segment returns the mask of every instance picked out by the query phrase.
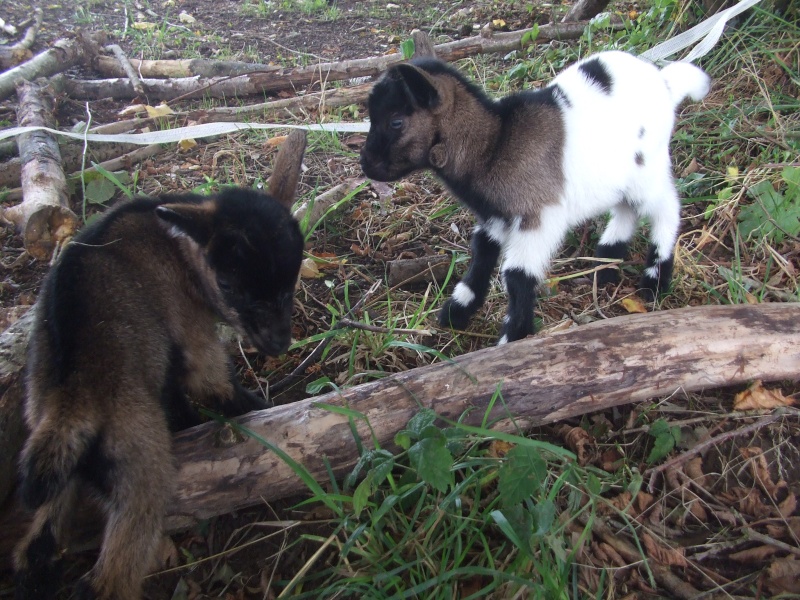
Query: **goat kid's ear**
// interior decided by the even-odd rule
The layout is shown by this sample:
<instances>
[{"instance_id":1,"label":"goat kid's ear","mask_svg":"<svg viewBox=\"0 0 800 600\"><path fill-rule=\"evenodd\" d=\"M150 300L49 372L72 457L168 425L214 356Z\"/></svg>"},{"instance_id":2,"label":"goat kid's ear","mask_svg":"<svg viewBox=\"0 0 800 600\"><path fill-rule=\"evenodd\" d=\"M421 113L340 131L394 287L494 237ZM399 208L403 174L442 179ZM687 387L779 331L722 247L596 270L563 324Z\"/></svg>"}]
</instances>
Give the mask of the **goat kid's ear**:
<instances>
[{"instance_id":1,"label":"goat kid's ear","mask_svg":"<svg viewBox=\"0 0 800 600\"><path fill-rule=\"evenodd\" d=\"M293 129L281 146L275 161L272 174L269 180L268 187L269 194L284 206L290 209L295 199L297 185L300 177L302 162L306 145L306 131L301 129Z\"/></svg>"},{"instance_id":2,"label":"goat kid's ear","mask_svg":"<svg viewBox=\"0 0 800 600\"><path fill-rule=\"evenodd\" d=\"M171 225L181 233L191 238L202 246L207 245L212 235L214 215L216 210L213 202L208 201L197 204L187 204L179 203L159 205L155 210L157 216L163 221Z\"/></svg>"},{"instance_id":3,"label":"goat kid's ear","mask_svg":"<svg viewBox=\"0 0 800 600\"><path fill-rule=\"evenodd\" d=\"M439 94L429 75L414 65L403 63L395 67L396 72L402 80L409 97L414 105L420 108L427 109L432 108L438 104L440 99Z\"/></svg>"}]
</instances>

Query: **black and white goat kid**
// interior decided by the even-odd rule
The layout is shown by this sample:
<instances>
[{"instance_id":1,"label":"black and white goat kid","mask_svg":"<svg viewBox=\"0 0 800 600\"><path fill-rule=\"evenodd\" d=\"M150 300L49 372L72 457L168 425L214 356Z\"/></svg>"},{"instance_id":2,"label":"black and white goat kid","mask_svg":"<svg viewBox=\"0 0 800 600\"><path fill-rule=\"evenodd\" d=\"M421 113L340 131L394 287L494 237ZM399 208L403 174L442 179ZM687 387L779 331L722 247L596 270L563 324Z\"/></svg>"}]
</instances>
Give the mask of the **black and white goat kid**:
<instances>
[{"instance_id":1,"label":"black and white goat kid","mask_svg":"<svg viewBox=\"0 0 800 600\"><path fill-rule=\"evenodd\" d=\"M231 416L266 407L265 401L241 387L214 325L219 319L232 324L262 352L276 356L288 348L295 286L302 258L303 236L290 212L305 147L305 133L298 130L281 146L269 185L269 195L247 189L230 189L209 197L190 195L137 199L120 205L86 228L66 247L46 279L38 302L29 350L25 417L31 432L22 452L22 498L35 512L32 526L15 551L17 599L53 599L58 588L59 555L78 499L84 493L96 498L107 519L99 559L79 585L78 597L111 600L139 600L142 580L154 563L161 538L162 522L173 491L176 469L171 452L171 432L199 422L200 417L189 400L211 406Z\"/></svg>"},{"instance_id":2,"label":"black and white goat kid","mask_svg":"<svg viewBox=\"0 0 800 600\"><path fill-rule=\"evenodd\" d=\"M572 65L541 90L519 92L494 101L451 66L432 58L420 59L392 67L376 82L369 99L370 130L360 157L364 174L379 181L395 180L419 169L433 169L458 199L475 213L478 221L472 240L471 266L440 313L440 324L462 330L485 300L493 270L502 254L501 274L509 299L508 311L499 343L521 339L532 332L536 287L543 279L569 228L611 210L611 217L596 251L600 258L624 258L641 216L650 220L651 248L640 286L653 297L670 285L674 247L678 234L680 204L671 173L669 146L677 105L688 96L697 101L706 95L711 81L703 71L689 63L673 63L662 69L624 52L603 52ZM614 269L601 270L601 284L618 278Z\"/></svg>"}]
</instances>

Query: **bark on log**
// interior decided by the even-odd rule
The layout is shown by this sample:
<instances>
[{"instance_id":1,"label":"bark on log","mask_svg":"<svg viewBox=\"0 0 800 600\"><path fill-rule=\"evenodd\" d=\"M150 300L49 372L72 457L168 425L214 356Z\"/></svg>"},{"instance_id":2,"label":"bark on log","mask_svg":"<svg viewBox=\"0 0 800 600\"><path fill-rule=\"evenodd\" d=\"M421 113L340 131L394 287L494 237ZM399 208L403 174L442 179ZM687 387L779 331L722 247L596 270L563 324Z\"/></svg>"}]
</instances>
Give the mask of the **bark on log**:
<instances>
[{"instance_id":1,"label":"bark on log","mask_svg":"<svg viewBox=\"0 0 800 600\"><path fill-rule=\"evenodd\" d=\"M136 149L138 146L133 144L113 143L106 143L90 146L85 164L90 165L92 161L100 163L123 155ZM84 146L82 142L72 142L60 145L61 160L64 172L72 172L80 169L83 161ZM13 187L19 185L22 165L21 160L18 156L0 164L0 187Z\"/></svg>"},{"instance_id":2,"label":"bark on log","mask_svg":"<svg viewBox=\"0 0 800 600\"><path fill-rule=\"evenodd\" d=\"M403 61L402 53L389 55L321 64L292 69L270 66L262 71L229 77L202 78L198 76L161 80L148 77L141 63L131 59L132 66L145 77L142 82L148 91L147 95L150 100L169 100L177 97L194 98L206 96L217 98L257 94L341 80L378 75L391 66ZM477 54L498 52L503 53L522 48L521 40L529 30L495 33L489 36L476 36L434 46L436 57L449 62ZM121 76L116 79L94 80L63 80L64 91L73 98L96 99L110 97L120 99L136 97L136 93L122 71L116 71ZM564 24L548 24L540 27L536 42L540 43L556 39L573 39L581 36L587 23L568 23Z\"/></svg>"},{"instance_id":3,"label":"bark on log","mask_svg":"<svg viewBox=\"0 0 800 600\"><path fill-rule=\"evenodd\" d=\"M16 482L16 458L25 436L22 414L23 394L24 390L23 373L25 362L25 356L34 312L30 310L26 314L0 335L0 505L1 507Z\"/></svg>"},{"instance_id":4,"label":"bark on log","mask_svg":"<svg viewBox=\"0 0 800 600\"><path fill-rule=\"evenodd\" d=\"M444 363L407 371L381 380L288 405L252 413L240 419L241 424L281 448L321 480L328 476L322 458L327 457L338 475L349 470L357 459L357 451L347 418L313 406L318 402L343 405L367 415L380 445L391 446L393 437L423 405L432 408L440 415L455 419L471 408L465 422L479 424L499 383L502 387L505 408L529 425L540 425L632 402L668 395L680 389L688 392L743 383L751 379L775 380L800 378L800 303L733 306L705 306L622 317L457 357L454 364ZM230 445L221 444L218 425L206 424L177 435L174 448L180 469L173 516L203 518L296 493L304 488L289 467L253 439ZM492 418L505 417L504 407L495 408ZM359 423L362 439L369 440L371 434Z\"/></svg>"},{"instance_id":5,"label":"bark on log","mask_svg":"<svg viewBox=\"0 0 800 600\"><path fill-rule=\"evenodd\" d=\"M61 165L61 158L58 144L50 133L40 130L23 134L18 137L21 165L21 185L24 198L23 202L3 211L2 216L6 222L13 223L22 235L24 246L29 253L39 260L48 260L55 248L73 235L79 224L78 219L68 206L66 181ZM20 126L44 126L53 127L52 108L52 98L44 89L33 83L23 82L18 89L19 104L18 119Z\"/></svg>"},{"instance_id":6,"label":"bark on log","mask_svg":"<svg viewBox=\"0 0 800 600\"><path fill-rule=\"evenodd\" d=\"M22 39L18 42L10 46L4 46L0 47L0 72L4 71L21 63L28 60L33 56L30 50L36 39L37 34L41 26L43 18L43 10L39 7L34 8L34 19L32 24L26 31Z\"/></svg>"},{"instance_id":7,"label":"bark on log","mask_svg":"<svg viewBox=\"0 0 800 600\"><path fill-rule=\"evenodd\" d=\"M800 379L800 303L695 307L621 317L464 355L448 362L396 374L379 381L246 415L237 421L285 451L321 481L329 477L322 458L327 457L338 476L348 471L359 457L347 418L314 406L318 403L341 404L366 415L380 444L391 448L393 437L423 405L454 420L469 410L465 423L479 424L499 383L506 406L522 428L549 423L628 403L669 395L680 389L687 392L741 384L757 377L765 381ZM306 488L283 461L252 439L239 440L229 429L209 422L176 435L174 442L175 463L180 465L176 497L170 511L170 528L178 528L200 519L300 493ZM491 413L499 430L516 431L502 406ZM363 441L372 437L361 422L358 426ZM0 518L8 523L20 519L19 512ZM0 554L8 550L9 539L0 540ZM13 455L17 448L4 448L0 455Z\"/></svg>"},{"instance_id":8,"label":"bark on log","mask_svg":"<svg viewBox=\"0 0 800 600\"><path fill-rule=\"evenodd\" d=\"M97 53L98 44L102 39L102 34L92 37L80 34L71 39L61 39L55 42L52 48L43 52L24 63L0 75L0 101L5 100L13 93L17 84L24 80L31 80L41 77L47 77L65 70L77 64L92 55Z\"/></svg>"},{"instance_id":9,"label":"bark on log","mask_svg":"<svg viewBox=\"0 0 800 600\"><path fill-rule=\"evenodd\" d=\"M165 150L164 146L160 144L153 144L146 146L136 146L135 150L117 157L98 163L100 167L108 171L115 171L124 169L129 170L136 164L147 158L152 156ZM22 188L13 188L6 193L5 198L10 201L16 201L21 200L23 196L23 192ZM93 166L85 169L83 173L90 173L98 170ZM81 173L80 169L69 176L71 177L78 177Z\"/></svg>"},{"instance_id":10,"label":"bark on log","mask_svg":"<svg viewBox=\"0 0 800 600\"><path fill-rule=\"evenodd\" d=\"M573 22L591 19L597 15L606 8L610 0L577 0L562 20L562 23Z\"/></svg>"}]
</instances>

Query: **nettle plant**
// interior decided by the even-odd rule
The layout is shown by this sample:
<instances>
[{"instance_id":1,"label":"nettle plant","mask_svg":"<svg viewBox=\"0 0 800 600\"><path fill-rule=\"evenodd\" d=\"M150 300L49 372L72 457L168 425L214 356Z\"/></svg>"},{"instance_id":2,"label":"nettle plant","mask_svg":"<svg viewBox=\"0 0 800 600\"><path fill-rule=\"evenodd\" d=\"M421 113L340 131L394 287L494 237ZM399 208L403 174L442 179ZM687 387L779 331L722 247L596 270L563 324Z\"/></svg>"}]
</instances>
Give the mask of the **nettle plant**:
<instances>
[{"instance_id":1,"label":"nettle plant","mask_svg":"<svg viewBox=\"0 0 800 600\"><path fill-rule=\"evenodd\" d=\"M502 397L496 393L480 427L444 420L431 410L423 408L395 435L393 448L381 447L365 415L345 407L322 404L317 406L347 417L361 457L340 486L331 469L328 492L300 465L264 439L259 440L281 456L307 485L313 496L300 504L321 503L331 511L332 536L304 535L303 539L328 546L334 538L337 551L325 564L306 565L308 575L285 583L284 594L305 598L363 595L372 598L405 597L446 598L460 597L481 598L492 592L508 597L525 588L532 598L566 598L576 582L575 555L581 545L570 538L576 526L588 537L597 502L602 502L601 494L620 485L620 477L589 467L578 466L574 453L547 442L490 430L488 413ZM362 439L355 424L364 422L371 434L371 444ZM480 582L470 594L461 593L466 578Z\"/></svg>"}]
</instances>

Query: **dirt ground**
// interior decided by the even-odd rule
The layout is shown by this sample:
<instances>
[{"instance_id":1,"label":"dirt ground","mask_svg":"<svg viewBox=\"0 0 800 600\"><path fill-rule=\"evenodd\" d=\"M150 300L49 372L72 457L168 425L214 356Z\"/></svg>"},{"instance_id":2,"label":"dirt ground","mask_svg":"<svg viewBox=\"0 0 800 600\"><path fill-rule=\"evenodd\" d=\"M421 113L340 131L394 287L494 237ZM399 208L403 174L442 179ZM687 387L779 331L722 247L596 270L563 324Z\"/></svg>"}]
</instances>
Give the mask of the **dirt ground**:
<instances>
[{"instance_id":1,"label":"dirt ground","mask_svg":"<svg viewBox=\"0 0 800 600\"><path fill-rule=\"evenodd\" d=\"M153 59L207 58L293 66L394 53L415 27L428 32L437 44L473 35L490 21L499 29L516 30L556 20L566 9L559 1L533 6L529 2L486 0L454 2L431 0L410 1L216 0L136 0L129 2L86 0L36 3L0 0L0 18L23 29L35 6L44 10L44 25L32 50L35 54L78 28L104 32L132 58ZM430 176L416 175L394 189L373 183L353 198L345 216L335 218L317 231L308 250L321 257L347 257L347 261L335 264L322 278L302 280L292 338L302 340L331 328L331 306L342 308L349 289L362 293L385 276L386 262L394 258L413 258L438 252L468 252L472 218L465 210L458 210L440 183ZM208 520L176 535L165 546L165 562L185 564L199 560L191 569L165 569L147 580L147 598L274 598L278 589L270 582L291 579L319 546L312 536L328 537L324 515L294 508L295 499ZM201 140L190 151L170 150L138 165L137 192L151 194L199 189L212 191L222 184L255 185L267 175L275 151L262 136ZM404 351L375 355L360 349L353 357L349 338L334 344L328 358L273 398L279 404L307 397L306 385L323 376L342 386L429 363L434 358ZM0 332L34 303L47 266L25 254L20 237L7 227L0 230ZM354 135L335 140L321 136L311 139L299 193L323 192L345 178L360 176L357 153L364 136ZM579 324L597 319L598 300L588 277L569 277L553 286L546 301L537 308L537 317L545 327L569 320ZM502 318L504 298L491 297L467 335L457 337L439 332L420 341L449 356L493 345ZM248 352L238 360L246 385L282 380L310 351L311 345L291 351L280 359L265 359ZM149 99L119 101L110 98L91 102L92 125L123 119L120 110ZM61 128L86 120L87 102L59 95L56 117ZM572 233L562 257L571 258L589 255L596 236L592 223ZM669 308L707 303L701 283L687 281L661 308ZM67 562L65 576L68 586L89 569L97 553L79 548ZM309 121L363 116L363 105L327 111L298 111L296 118ZM720 243L702 257L710 264L732 266L730 250ZM14 99L0 103L0 127L15 124ZM421 298L424 289L392 291L394 306ZM686 206L687 226L700 226L705 220L701 206ZM693 169L690 154L679 150L675 157L675 172ZM0 598L11 595L11 573L0 571ZM368 305L363 314L378 322L386 316L376 305ZM619 302L608 303L603 317L626 314ZM205 106L203 101L183 101L172 107L177 111ZM274 524L296 520L299 524L272 536ZM619 296L635 292L633 276L619 289ZM633 422L626 409L615 415L615 424ZM286 549L289 538L308 534L309 540ZM160 36L135 28L134 23L153 24ZM800 257L799 245L785 252L791 263ZM82 67L71 72L87 78L100 76ZM731 403L727 390L708 403ZM19 37L0 32L0 44L15 42ZM634 249L634 261L642 262L645 245ZM619 2L617 10L635 10L638 4ZM430 214L447 214L447 219L431 219ZM733 453L733 445L719 451ZM61 597L69 598L69 586Z\"/></svg>"}]
</instances>

